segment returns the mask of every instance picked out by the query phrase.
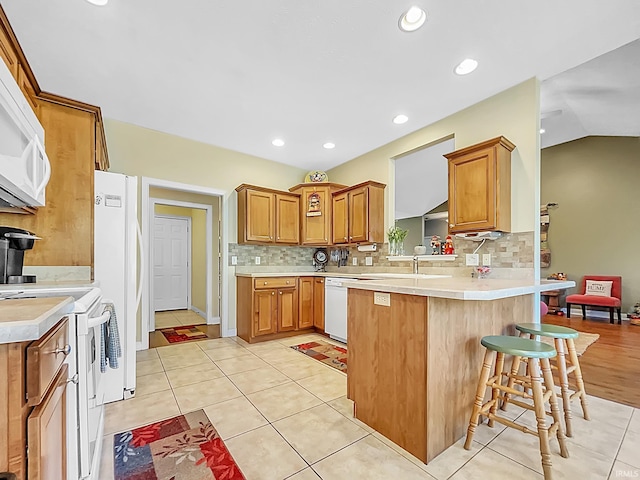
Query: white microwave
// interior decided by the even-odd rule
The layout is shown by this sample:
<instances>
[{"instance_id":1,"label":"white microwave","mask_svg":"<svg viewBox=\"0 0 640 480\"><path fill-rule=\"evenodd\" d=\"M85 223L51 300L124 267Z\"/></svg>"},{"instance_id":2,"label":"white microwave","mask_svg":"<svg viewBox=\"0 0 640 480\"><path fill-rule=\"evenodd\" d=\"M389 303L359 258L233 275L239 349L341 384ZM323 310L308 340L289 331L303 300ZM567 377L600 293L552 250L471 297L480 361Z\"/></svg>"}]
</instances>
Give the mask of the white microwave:
<instances>
[{"instance_id":1,"label":"white microwave","mask_svg":"<svg viewBox=\"0 0 640 480\"><path fill-rule=\"evenodd\" d=\"M50 177L51 170L44 146L44 130L5 63L0 60L0 208L5 211L17 208L45 206L45 189Z\"/></svg>"}]
</instances>

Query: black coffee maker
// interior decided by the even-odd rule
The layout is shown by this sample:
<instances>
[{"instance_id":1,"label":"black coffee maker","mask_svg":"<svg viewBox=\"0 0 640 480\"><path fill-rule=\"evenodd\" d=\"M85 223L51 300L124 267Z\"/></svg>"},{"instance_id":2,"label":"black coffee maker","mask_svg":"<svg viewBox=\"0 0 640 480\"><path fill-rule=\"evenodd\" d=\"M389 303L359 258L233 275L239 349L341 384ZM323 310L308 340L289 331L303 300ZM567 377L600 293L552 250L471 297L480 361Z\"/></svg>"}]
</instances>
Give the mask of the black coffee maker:
<instances>
[{"instance_id":1,"label":"black coffee maker","mask_svg":"<svg viewBox=\"0 0 640 480\"><path fill-rule=\"evenodd\" d=\"M36 283L36 275L22 275L24 257L24 251L32 249L35 241L41 238L28 231L14 227L0 226L0 284Z\"/></svg>"}]
</instances>

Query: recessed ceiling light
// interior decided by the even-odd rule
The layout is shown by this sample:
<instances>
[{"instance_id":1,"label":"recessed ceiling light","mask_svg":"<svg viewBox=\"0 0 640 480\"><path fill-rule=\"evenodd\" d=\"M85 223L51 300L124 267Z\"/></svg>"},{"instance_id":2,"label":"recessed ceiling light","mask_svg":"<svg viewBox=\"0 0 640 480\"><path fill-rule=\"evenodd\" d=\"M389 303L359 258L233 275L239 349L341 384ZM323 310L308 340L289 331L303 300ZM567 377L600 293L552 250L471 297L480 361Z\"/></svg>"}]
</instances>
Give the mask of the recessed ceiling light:
<instances>
[{"instance_id":1,"label":"recessed ceiling light","mask_svg":"<svg viewBox=\"0 0 640 480\"><path fill-rule=\"evenodd\" d=\"M278 138L277 138L272 141L272 143L273 145L279 147L284 146L285 143L282 139Z\"/></svg>"},{"instance_id":2,"label":"recessed ceiling light","mask_svg":"<svg viewBox=\"0 0 640 480\"><path fill-rule=\"evenodd\" d=\"M335 144L331 142L328 142L322 145L326 149L331 149L335 148Z\"/></svg>"},{"instance_id":3,"label":"recessed ceiling light","mask_svg":"<svg viewBox=\"0 0 640 480\"><path fill-rule=\"evenodd\" d=\"M541 133L539 134L544 134L546 130L543 128L541 128L539 132Z\"/></svg>"},{"instance_id":4,"label":"recessed ceiling light","mask_svg":"<svg viewBox=\"0 0 640 480\"><path fill-rule=\"evenodd\" d=\"M418 29L425 23L426 19L426 12L419 7L415 6L412 6L400 17L399 22L399 28L403 31L408 32L412 32Z\"/></svg>"},{"instance_id":5,"label":"recessed ceiling light","mask_svg":"<svg viewBox=\"0 0 640 480\"><path fill-rule=\"evenodd\" d=\"M464 75L468 74L472 72L476 69L478 65L477 61L473 59L467 58L457 65L455 69L455 73L459 75Z\"/></svg>"},{"instance_id":6,"label":"recessed ceiling light","mask_svg":"<svg viewBox=\"0 0 640 480\"><path fill-rule=\"evenodd\" d=\"M395 117L392 120L394 124L398 124L398 125L406 123L408 121L408 117L406 115L400 114Z\"/></svg>"},{"instance_id":7,"label":"recessed ceiling light","mask_svg":"<svg viewBox=\"0 0 640 480\"><path fill-rule=\"evenodd\" d=\"M108 2L108 0L86 0L90 3L97 6L103 6L107 4Z\"/></svg>"}]
</instances>

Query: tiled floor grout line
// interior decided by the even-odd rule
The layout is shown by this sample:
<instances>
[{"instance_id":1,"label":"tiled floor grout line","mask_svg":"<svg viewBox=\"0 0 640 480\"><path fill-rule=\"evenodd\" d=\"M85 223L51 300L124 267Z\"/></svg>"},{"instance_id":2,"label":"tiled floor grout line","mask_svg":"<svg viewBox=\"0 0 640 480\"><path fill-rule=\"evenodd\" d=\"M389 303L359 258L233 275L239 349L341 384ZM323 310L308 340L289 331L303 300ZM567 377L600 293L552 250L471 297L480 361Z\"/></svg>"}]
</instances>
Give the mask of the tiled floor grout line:
<instances>
[{"instance_id":1,"label":"tiled floor grout line","mask_svg":"<svg viewBox=\"0 0 640 480\"><path fill-rule=\"evenodd\" d=\"M629 430L629 427L634 416L636 412L635 413L635 408L634 408L625 428L625 430L620 443L616 452L612 465L610 469L608 478L611 477L614 468L619 454L626 437Z\"/></svg>"}]
</instances>

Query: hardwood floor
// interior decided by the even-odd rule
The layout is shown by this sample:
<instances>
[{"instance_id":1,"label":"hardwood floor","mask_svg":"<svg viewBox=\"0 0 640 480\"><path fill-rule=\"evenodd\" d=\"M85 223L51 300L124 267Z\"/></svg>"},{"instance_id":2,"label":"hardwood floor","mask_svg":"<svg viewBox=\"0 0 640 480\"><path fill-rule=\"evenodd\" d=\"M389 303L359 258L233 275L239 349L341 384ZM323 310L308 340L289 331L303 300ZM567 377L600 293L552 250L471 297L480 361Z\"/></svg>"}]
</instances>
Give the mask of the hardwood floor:
<instances>
[{"instance_id":1,"label":"hardwood floor","mask_svg":"<svg viewBox=\"0 0 640 480\"><path fill-rule=\"evenodd\" d=\"M595 343L588 347L586 351L579 359L585 382L587 394L640 408L640 326L630 325L627 320L623 320L622 325L610 324L608 319L590 319L582 320L581 316L569 319L554 315L547 315L543 317L543 323L566 326L582 332L596 333L601 336Z\"/></svg>"}]
</instances>

